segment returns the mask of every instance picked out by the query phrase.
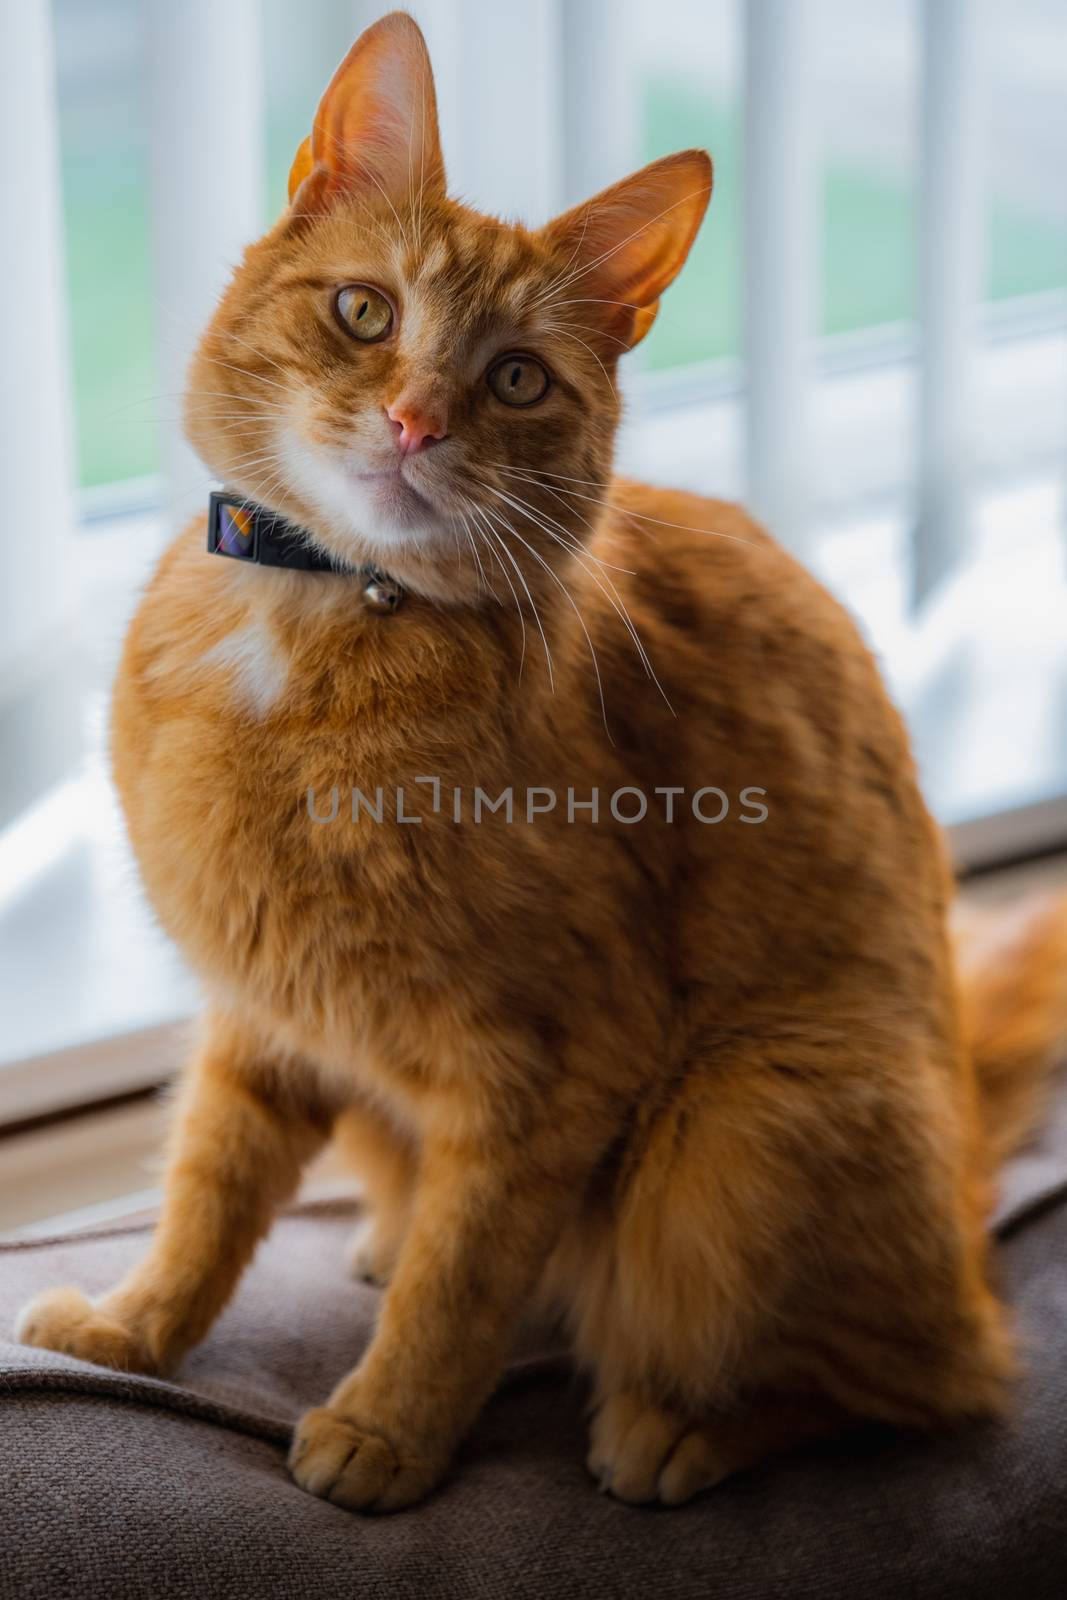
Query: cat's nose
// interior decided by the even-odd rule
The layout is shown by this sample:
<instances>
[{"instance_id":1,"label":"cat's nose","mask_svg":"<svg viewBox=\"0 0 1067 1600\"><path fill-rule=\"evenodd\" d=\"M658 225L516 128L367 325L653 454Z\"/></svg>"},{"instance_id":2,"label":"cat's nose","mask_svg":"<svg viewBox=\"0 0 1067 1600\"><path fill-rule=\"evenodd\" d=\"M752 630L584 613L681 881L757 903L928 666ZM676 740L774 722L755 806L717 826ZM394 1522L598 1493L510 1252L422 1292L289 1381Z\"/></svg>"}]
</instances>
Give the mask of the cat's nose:
<instances>
[{"instance_id":1,"label":"cat's nose","mask_svg":"<svg viewBox=\"0 0 1067 1600\"><path fill-rule=\"evenodd\" d=\"M442 410L421 407L414 403L401 399L394 402L386 408L386 414L398 447L403 455L426 449L447 436L447 421Z\"/></svg>"}]
</instances>

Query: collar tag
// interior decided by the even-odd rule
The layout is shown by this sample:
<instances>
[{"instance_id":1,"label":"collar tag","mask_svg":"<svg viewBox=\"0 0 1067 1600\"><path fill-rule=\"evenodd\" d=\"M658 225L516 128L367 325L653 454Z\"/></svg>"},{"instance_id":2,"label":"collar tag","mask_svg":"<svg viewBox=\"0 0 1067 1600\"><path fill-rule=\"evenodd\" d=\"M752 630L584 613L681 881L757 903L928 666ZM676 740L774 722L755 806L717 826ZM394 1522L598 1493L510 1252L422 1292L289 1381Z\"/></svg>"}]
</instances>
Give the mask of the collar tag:
<instances>
[{"instance_id":1,"label":"collar tag","mask_svg":"<svg viewBox=\"0 0 1067 1600\"><path fill-rule=\"evenodd\" d=\"M364 601L370 609L387 614L396 611L403 599L403 588L376 566L365 566L355 569L338 564L310 538L306 530L264 507L241 496L219 491L209 495L207 548L209 553L249 563L304 571L329 572L361 580Z\"/></svg>"},{"instance_id":2,"label":"collar tag","mask_svg":"<svg viewBox=\"0 0 1067 1600\"><path fill-rule=\"evenodd\" d=\"M223 492L212 492L209 497L208 549L210 553L257 564L301 570L342 572L347 571L310 541L305 530L270 510L246 499Z\"/></svg>"}]
</instances>

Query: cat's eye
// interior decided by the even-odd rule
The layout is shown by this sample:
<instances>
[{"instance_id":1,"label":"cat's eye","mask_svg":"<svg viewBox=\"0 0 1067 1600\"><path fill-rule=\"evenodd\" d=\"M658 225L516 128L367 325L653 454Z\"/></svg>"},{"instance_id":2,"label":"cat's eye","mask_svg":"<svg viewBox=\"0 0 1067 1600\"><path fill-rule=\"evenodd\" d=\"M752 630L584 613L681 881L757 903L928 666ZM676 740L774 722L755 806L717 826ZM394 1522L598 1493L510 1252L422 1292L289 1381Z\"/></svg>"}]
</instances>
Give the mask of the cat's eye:
<instances>
[{"instance_id":1,"label":"cat's eye","mask_svg":"<svg viewBox=\"0 0 1067 1600\"><path fill-rule=\"evenodd\" d=\"M342 287L335 297L335 309L337 317L345 331L359 341L369 343L378 341L387 335L392 326L394 314L391 303L379 290L369 285L356 284Z\"/></svg>"},{"instance_id":2,"label":"cat's eye","mask_svg":"<svg viewBox=\"0 0 1067 1600\"><path fill-rule=\"evenodd\" d=\"M494 395L505 404L519 407L531 405L543 398L549 388L550 380L547 368L536 358L525 354L514 353L500 358L487 371L487 382Z\"/></svg>"}]
</instances>

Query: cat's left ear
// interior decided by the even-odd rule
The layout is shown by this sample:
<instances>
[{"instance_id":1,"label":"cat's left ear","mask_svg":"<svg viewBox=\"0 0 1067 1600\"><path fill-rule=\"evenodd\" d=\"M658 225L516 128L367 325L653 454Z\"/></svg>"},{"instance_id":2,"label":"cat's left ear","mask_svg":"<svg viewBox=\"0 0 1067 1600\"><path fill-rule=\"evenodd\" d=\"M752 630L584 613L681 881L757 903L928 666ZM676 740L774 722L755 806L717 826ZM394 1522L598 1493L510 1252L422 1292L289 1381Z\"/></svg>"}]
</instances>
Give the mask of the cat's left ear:
<instances>
[{"instance_id":1,"label":"cat's left ear","mask_svg":"<svg viewBox=\"0 0 1067 1600\"><path fill-rule=\"evenodd\" d=\"M705 150L693 149L660 159L550 222L541 233L568 262L555 289L558 297L581 303L583 323L600 328L618 355L622 347L632 347L649 331L658 309L659 297L682 269L703 218L712 191L712 162Z\"/></svg>"},{"instance_id":2,"label":"cat's left ear","mask_svg":"<svg viewBox=\"0 0 1067 1600\"><path fill-rule=\"evenodd\" d=\"M362 193L383 195L393 205L411 201L425 189L443 193L445 184L432 71L422 32L408 14L394 11L362 33L335 73L316 112L311 136L300 145L289 176L289 199L294 212L321 212L343 196Z\"/></svg>"}]
</instances>

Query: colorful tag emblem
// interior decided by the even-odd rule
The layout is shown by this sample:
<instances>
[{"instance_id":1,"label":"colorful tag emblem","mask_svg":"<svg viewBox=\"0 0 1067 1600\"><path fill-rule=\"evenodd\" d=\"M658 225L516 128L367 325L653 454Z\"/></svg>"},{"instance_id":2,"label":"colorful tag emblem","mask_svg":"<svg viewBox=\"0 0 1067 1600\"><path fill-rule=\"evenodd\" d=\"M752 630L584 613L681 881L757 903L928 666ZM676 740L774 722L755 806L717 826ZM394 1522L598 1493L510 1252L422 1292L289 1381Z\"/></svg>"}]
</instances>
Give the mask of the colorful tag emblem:
<instances>
[{"instance_id":1,"label":"colorful tag emblem","mask_svg":"<svg viewBox=\"0 0 1067 1600\"><path fill-rule=\"evenodd\" d=\"M221 503L218 507L218 517L215 538L215 549L219 552L238 559L255 559L255 526L252 512L247 508L235 504Z\"/></svg>"}]
</instances>

